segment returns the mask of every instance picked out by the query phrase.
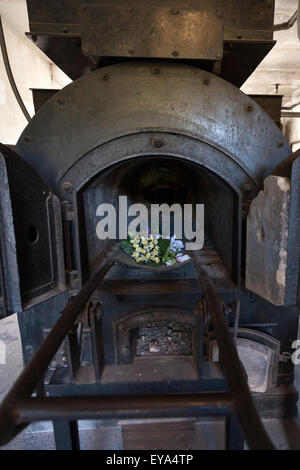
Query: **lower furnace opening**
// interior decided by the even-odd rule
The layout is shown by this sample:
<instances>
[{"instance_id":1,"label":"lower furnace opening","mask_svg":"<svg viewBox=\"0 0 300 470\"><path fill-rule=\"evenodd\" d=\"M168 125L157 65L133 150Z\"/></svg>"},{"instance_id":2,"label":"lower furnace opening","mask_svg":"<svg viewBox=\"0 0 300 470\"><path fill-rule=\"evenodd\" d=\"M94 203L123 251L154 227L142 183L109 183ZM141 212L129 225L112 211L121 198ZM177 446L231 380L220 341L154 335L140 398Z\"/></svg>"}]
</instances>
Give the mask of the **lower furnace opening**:
<instances>
[{"instance_id":1,"label":"lower furnace opening","mask_svg":"<svg viewBox=\"0 0 300 470\"><path fill-rule=\"evenodd\" d=\"M135 352L136 356L146 357L162 355L165 356L192 356L192 334L191 327L187 324L175 322L150 322L142 325L135 331L136 339L136 343Z\"/></svg>"}]
</instances>

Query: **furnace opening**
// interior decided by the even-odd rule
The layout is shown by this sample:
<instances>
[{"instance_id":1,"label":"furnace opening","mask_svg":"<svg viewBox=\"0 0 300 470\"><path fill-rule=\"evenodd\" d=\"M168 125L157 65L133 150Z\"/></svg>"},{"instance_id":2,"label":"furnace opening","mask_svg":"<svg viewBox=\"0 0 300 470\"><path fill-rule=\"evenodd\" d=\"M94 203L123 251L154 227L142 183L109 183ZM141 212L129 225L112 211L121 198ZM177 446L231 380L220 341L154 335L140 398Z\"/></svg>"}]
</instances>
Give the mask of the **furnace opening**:
<instances>
[{"instance_id":1,"label":"furnace opening","mask_svg":"<svg viewBox=\"0 0 300 470\"><path fill-rule=\"evenodd\" d=\"M100 174L83 189L82 194L81 205L85 222L85 232L86 258L88 262L87 271L91 271L104 246L104 241L97 238L95 228L97 223L96 210L98 205L109 202L117 208L119 196L127 196L128 204L141 203L147 206L166 203L170 206L175 203L180 204L183 208L183 204L204 204L205 224L205 241L203 249L215 254L219 261L213 269L215 273L214 277L219 278L226 277L237 283L238 279L239 247L238 242L239 218L237 193L221 178L207 169L187 160L166 156L148 156L135 158L115 165Z\"/></svg>"}]
</instances>

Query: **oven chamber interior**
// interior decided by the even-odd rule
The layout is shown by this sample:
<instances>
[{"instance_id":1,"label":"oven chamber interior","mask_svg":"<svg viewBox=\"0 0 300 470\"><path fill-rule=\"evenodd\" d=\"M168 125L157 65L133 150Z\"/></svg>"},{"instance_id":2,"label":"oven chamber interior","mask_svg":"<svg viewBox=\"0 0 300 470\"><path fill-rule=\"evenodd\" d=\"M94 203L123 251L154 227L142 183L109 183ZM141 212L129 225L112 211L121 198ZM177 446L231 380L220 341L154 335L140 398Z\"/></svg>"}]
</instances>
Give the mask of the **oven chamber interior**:
<instances>
[{"instance_id":1,"label":"oven chamber interior","mask_svg":"<svg viewBox=\"0 0 300 470\"><path fill-rule=\"evenodd\" d=\"M204 204L204 226L205 240L203 249L213 251L219 260L217 276L224 278L224 282L238 284L239 272L240 248L239 244L240 214L239 194L220 178L207 169L183 159L158 155L150 156L142 156L113 166L97 176L82 189L78 196L80 201L78 205L83 211L79 214L79 219L84 222L84 242L87 266L83 267L91 274L97 265L97 261L106 242L99 239L96 234L97 221L101 219L96 216L96 210L99 204L106 202L113 204L116 209L117 217L117 235L118 233L119 196L127 196L127 206L140 202L146 206L150 216L151 204L180 204L184 214L184 204L190 204L195 208L195 204ZM174 235L174 227L171 215L170 226L171 230L170 234ZM128 217L128 223L135 217ZM184 226L182 230L184 236Z\"/></svg>"}]
</instances>

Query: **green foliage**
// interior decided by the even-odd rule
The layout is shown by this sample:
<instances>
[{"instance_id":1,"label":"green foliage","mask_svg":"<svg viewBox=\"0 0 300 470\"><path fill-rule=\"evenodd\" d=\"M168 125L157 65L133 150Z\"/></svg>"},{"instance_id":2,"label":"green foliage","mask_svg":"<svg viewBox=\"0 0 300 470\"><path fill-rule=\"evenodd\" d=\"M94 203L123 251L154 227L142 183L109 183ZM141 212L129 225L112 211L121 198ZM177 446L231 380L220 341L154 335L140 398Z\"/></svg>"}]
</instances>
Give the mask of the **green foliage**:
<instances>
[{"instance_id":1,"label":"green foliage","mask_svg":"<svg viewBox=\"0 0 300 470\"><path fill-rule=\"evenodd\" d=\"M128 255L132 255L132 254L134 250L132 244L130 242L130 237L127 237L127 239L122 241L120 244L122 250Z\"/></svg>"}]
</instances>

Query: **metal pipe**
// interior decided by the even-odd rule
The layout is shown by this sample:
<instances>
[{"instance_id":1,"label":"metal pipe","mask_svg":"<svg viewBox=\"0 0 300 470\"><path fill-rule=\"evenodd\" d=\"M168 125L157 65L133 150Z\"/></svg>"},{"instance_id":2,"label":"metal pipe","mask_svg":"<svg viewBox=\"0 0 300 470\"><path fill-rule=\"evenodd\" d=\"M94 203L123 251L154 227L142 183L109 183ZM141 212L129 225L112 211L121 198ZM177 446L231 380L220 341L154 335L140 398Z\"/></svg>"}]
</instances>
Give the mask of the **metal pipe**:
<instances>
[{"instance_id":1,"label":"metal pipe","mask_svg":"<svg viewBox=\"0 0 300 470\"><path fill-rule=\"evenodd\" d=\"M291 178L292 166L295 160L299 157L300 157L300 149L298 149L286 158L273 170L271 174L273 175Z\"/></svg>"},{"instance_id":2,"label":"metal pipe","mask_svg":"<svg viewBox=\"0 0 300 470\"><path fill-rule=\"evenodd\" d=\"M207 393L174 395L154 395L146 396L142 395L132 396L87 396L39 398L33 398L18 402L16 405L15 414L17 425L33 421L56 420L108 419L119 419L158 418L196 416L229 416L232 410L233 402L231 395L227 393L222 392L218 393Z\"/></svg>"},{"instance_id":3,"label":"metal pipe","mask_svg":"<svg viewBox=\"0 0 300 470\"><path fill-rule=\"evenodd\" d=\"M21 399L29 398L45 373L50 362L81 312L92 294L114 262L114 254L118 247L116 243L110 242L108 247L97 270L95 272L74 298L70 299L61 316L36 352L3 401L0 407L0 442L11 432L11 439L20 429L14 430L16 419L14 408L17 402Z\"/></svg>"},{"instance_id":4,"label":"metal pipe","mask_svg":"<svg viewBox=\"0 0 300 470\"><path fill-rule=\"evenodd\" d=\"M281 117L295 118L299 118L300 116L300 112L286 111L282 111L281 113Z\"/></svg>"},{"instance_id":5,"label":"metal pipe","mask_svg":"<svg viewBox=\"0 0 300 470\"><path fill-rule=\"evenodd\" d=\"M0 45L4 64L7 76L11 87L15 97L24 115L28 122L31 120L31 117L27 110L27 109L21 97L15 82L13 74L11 68L8 56L7 50L4 33L1 15L0 16Z\"/></svg>"},{"instance_id":6,"label":"metal pipe","mask_svg":"<svg viewBox=\"0 0 300 470\"><path fill-rule=\"evenodd\" d=\"M218 345L221 362L224 368L228 385L234 400L234 407L237 414L247 442L251 449L260 450L272 450L274 447L265 430L262 424L251 395L237 351L231 334L220 302L215 291L212 281L203 270L196 252L191 252L195 267L197 271L204 293L207 304L209 314L210 314Z\"/></svg>"},{"instance_id":7,"label":"metal pipe","mask_svg":"<svg viewBox=\"0 0 300 470\"><path fill-rule=\"evenodd\" d=\"M286 30L291 28L295 23L297 19L297 14L298 10L296 10L289 20L286 22L281 23L279 24L275 24L273 27L273 31Z\"/></svg>"}]
</instances>

